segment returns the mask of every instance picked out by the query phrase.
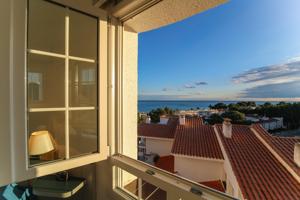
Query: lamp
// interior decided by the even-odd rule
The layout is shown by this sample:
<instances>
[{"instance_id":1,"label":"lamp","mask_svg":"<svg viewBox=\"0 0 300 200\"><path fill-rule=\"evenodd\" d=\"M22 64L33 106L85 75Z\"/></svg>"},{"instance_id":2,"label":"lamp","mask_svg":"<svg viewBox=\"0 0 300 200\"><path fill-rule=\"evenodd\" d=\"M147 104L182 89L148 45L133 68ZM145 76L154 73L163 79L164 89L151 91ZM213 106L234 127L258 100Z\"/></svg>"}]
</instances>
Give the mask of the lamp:
<instances>
[{"instance_id":1,"label":"lamp","mask_svg":"<svg viewBox=\"0 0 300 200\"><path fill-rule=\"evenodd\" d=\"M48 131L36 131L38 132L34 132L30 135L29 142L29 155L34 156L36 156L44 154L52 151L55 149L54 146L53 142L50 135Z\"/></svg>"}]
</instances>

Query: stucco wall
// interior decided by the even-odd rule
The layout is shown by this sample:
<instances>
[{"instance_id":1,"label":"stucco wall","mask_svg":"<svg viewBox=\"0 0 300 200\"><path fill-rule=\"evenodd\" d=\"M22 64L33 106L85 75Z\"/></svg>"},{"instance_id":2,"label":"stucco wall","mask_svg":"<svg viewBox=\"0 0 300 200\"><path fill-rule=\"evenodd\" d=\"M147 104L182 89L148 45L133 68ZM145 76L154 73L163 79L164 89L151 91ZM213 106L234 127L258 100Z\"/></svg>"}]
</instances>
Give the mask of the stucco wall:
<instances>
[{"instance_id":1,"label":"stucco wall","mask_svg":"<svg viewBox=\"0 0 300 200\"><path fill-rule=\"evenodd\" d=\"M135 159L137 159L137 150L138 152L137 143L137 90L137 79L138 75L137 70L138 48L138 34L129 30L124 26L123 39L123 92L123 146L123 154ZM124 171L122 173L123 180L123 185L126 185L132 181L136 179L136 177Z\"/></svg>"},{"instance_id":2,"label":"stucco wall","mask_svg":"<svg viewBox=\"0 0 300 200\"><path fill-rule=\"evenodd\" d=\"M147 154L152 153L156 153L161 156L169 155L171 154L171 150L173 142L173 140L159 139L150 138L146 138L146 152Z\"/></svg>"},{"instance_id":3,"label":"stucco wall","mask_svg":"<svg viewBox=\"0 0 300 200\"><path fill-rule=\"evenodd\" d=\"M223 180L224 178L224 173L223 162L217 161L213 161L196 158L190 158L186 157L178 156L175 155L175 171L177 171L179 175L197 182L216 180Z\"/></svg>"},{"instance_id":4,"label":"stucco wall","mask_svg":"<svg viewBox=\"0 0 300 200\"><path fill-rule=\"evenodd\" d=\"M138 102L137 95L137 82L138 74L137 70L138 52L138 33L128 31L124 27L123 40L123 47L124 45L123 52L123 154L133 158L137 159L137 100Z\"/></svg>"}]
</instances>

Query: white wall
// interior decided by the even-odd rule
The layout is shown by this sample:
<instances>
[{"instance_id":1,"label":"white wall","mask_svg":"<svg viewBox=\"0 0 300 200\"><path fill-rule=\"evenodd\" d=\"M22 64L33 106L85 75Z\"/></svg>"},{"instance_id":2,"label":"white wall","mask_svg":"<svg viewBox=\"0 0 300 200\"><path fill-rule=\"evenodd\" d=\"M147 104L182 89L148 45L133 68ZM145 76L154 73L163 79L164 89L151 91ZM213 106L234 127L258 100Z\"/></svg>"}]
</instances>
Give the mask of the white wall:
<instances>
[{"instance_id":1,"label":"white wall","mask_svg":"<svg viewBox=\"0 0 300 200\"><path fill-rule=\"evenodd\" d=\"M161 156L170 155L171 153L172 146L173 142L173 139L166 139L146 138L146 152L147 154L152 153L156 153Z\"/></svg>"},{"instance_id":2,"label":"white wall","mask_svg":"<svg viewBox=\"0 0 300 200\"><path fill-rule=\"evenodd\" d=\"M124 28L123 37L123 46L124 44L123 52L123 154L124 154L137 160L137 100L138 102L137 95L137 82L138 74L137 70L138 52L138 34L134 32L129 31Z\"/></svg>"},{"instance_id":3,"label":"white wall","mask_svg":"<svg viewBox=\"0 0 300 200\"><path fill-rule=\"evenodd\" d=\"M192 180L196 182L210 181L213 180L223 180L224 178L224 162L220 161L215 161L197 158L191 158L183 156L176 156L175 154L175 171L177 171L179 175Z\"/></svg>"}]
</instances>

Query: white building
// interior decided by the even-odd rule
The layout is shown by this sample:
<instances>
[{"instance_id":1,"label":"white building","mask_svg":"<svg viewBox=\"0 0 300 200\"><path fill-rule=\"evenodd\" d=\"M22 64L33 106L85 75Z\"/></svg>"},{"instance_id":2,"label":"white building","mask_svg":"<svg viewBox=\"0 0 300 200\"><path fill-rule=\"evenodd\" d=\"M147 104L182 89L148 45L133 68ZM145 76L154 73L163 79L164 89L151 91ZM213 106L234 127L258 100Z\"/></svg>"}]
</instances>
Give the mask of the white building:
<instances>
[{"instance_id":1,"label":"white building","mask_svg":"<svg viewBox=\"0 0 300 200\"><path fill-rule=\"evenodd\" d=\"M221 191L225 191L229 194L241 199L256 199L256 195L263 196L272 194L273 198L282 199L280 192L274 193L270 191L279 191L280 187L284 187L284 191L292 189L284 183L287 181L295 187L300 187L300 168L296 167L298 162L297 151L294 147L300 140L295 138L287 138L275 137L266 132L264 128L257 124L251 126L239 125L232 125L228 120L221 125L212 126L208 125L203 125L201 118L186 118L183 124L177 123L177 127L175 131L171 154L174 158L172 159L164 153L158 166L169 166L162 168L179 175ZM154 152L160 142L154 143L154 141L147 148ZM282 179L275 174L284 174L286 173L290 175ZM290 191L293 195L298 196L295 192ZM151 123L147 128L151 131ZM294 161L288 158L293 158L295 153L295 157ZM158 148L158 154L162 151ZM261 185L257 189L255 185ZM267 164L264 160L268 160ZM174 165L173 169L170 165Z\"/></svg>"},{"instance_id":2,"label":"white building","mask_svg":"<svg viewBox=\"0 0 300 200\"><path fill-rule=\"evenodd\" d=\"M267 130L274 130L282 128L284 128L283 120L282 116L281 118L271 118L265 117L261 119L260 118L259 123Z\"/></svg>"}]
</instances>

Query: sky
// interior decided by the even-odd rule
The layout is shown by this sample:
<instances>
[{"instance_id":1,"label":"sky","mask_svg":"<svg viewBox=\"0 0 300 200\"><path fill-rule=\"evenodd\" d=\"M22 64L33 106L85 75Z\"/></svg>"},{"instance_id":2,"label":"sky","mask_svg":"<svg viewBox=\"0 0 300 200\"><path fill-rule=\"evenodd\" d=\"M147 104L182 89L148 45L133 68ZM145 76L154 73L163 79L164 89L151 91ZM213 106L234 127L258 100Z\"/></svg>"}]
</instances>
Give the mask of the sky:
<instances>
[{"instance_id":1,"label":"sky","mask_svg":"<svg viewBox=\"0 0 300 200\"><path fill-rule=\"evenodd\" d=\"M139 100L276 100L300 100L300 0L232 0L227 3L198 14L179 22L152 31L139 33L138 72Z\"/></svg>"}]
</instances>

